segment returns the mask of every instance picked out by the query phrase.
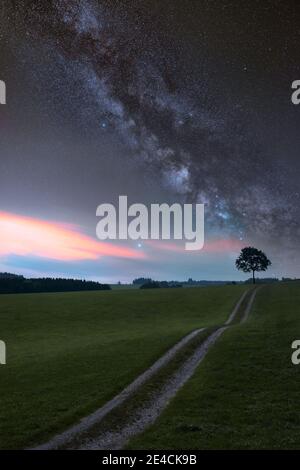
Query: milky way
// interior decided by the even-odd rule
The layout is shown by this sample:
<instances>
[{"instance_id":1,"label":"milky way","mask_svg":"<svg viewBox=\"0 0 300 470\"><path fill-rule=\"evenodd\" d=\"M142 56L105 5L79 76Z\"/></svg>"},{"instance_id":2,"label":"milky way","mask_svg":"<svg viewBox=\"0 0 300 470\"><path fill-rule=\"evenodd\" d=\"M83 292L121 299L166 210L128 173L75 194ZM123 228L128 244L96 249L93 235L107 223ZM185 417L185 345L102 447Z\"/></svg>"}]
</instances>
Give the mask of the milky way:
<instances>
[{"instance_id":1,"label":"milky way","mask_svg":"<svg viewBox=\"0 0 300 470\"><path fill-rule=\"evenodd\" d=\"M84 90L79 115L91 114L99 133L108 131L118 133L136 161L145 166L145 174L159 174L163 185L183 200L207 203L207 222L212 230L220 229L242 240L258 240L266 245L271 240L297 252L299 241L299 194L291 166L282 159L275 160L268 141L258 134L257 111L248 107L236 80L236 95L225 86L231 80L223 81L224 70L213 69L214 50L205 39L206 32L201 21L201 7L196 14L200 16L198 36L203 35L203 46L197 50L190 48L187 40L167 26L167 21L151 24L147 15L137 14L135 2L94 2L86 0L58 0L41 7L41 2L18 2L14 19L21 31L25 32L31 44L38 40L40 48L56 51L66 73L76 74ZM239 57L241 73L249 73L247 64ZM262 54L254 42L255 55ZM202 2L203 10L208 8L207 2ZM223 2L226 7L231 8L231 2ZM289 97L289 83L287 83L287 102ZM270 49L266 42L260 47ZM183 36L188 36L188 30L184 30Z\"/></svg>"}]
</instances>

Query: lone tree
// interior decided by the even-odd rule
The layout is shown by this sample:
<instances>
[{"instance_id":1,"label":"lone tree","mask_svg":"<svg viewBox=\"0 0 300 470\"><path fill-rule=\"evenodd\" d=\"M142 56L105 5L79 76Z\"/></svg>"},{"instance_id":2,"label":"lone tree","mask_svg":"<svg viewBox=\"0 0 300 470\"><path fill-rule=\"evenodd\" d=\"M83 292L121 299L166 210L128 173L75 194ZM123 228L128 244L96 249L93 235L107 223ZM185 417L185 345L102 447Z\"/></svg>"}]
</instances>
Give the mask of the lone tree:
<instances>
[{"instance_id":1,"label":"lone tree","mask_svg":"<svg viewBox=\"0 0 300 470\"><path fill-rule=\"evenodd\" d=\"M253 285L255 282L255 272L266 271L271 264L271 262L263 252L253 247L246 247L242 249L240 254L236 261L236 265L237 269L241 270L244 272L252 272Z\"/></svg>"}]
</instances>

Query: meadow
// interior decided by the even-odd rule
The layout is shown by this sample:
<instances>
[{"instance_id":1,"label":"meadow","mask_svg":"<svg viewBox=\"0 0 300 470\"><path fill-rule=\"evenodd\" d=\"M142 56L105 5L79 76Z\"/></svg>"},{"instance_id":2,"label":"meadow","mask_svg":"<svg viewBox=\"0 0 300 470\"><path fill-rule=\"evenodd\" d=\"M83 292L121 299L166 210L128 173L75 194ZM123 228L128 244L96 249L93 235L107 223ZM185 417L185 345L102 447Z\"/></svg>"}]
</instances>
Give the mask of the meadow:
<instances>
[{"instance_id":1,"label":"meadow","mask_svg":"<svg viewBox=\"0 0 300 470\"><path fill-rule=\"evenodd\" d=\"M189 382L181 390L153 426L130 442L127 448L136 449L296 449L300 449L300 419L299 400L300 366L293 365L291 361L292 350L291 345L294 340L300 338L300 282L293 282L265 286L259 291L250 316L245 324L235 324L228 329L214 346Z\"/></svg>"},{"instance_id":2,"label":"meadow","mask_svg":"<svg viewBox=\"0 0 300 470\"><path fill-rule=\"evenodd\" d=\"M181 338L195 328L216 326L224 323L233 307L245 288L243 285L204 288L143 290L118 289L106 292L91 292L0 295L0 339L5 341L7 348L7 364L0 366L1 385L0 398L0 449L18 449L41 443L95 410L119 392Z\"/></svg>"}]
</instances>

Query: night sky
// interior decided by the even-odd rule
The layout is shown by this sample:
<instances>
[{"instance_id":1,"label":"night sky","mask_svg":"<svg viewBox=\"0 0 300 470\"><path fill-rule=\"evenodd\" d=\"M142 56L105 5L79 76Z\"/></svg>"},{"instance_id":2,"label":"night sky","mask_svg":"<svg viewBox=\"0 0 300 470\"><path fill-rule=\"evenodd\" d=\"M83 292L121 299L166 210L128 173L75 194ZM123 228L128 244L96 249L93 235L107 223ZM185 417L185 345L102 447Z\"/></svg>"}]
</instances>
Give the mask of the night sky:
<instances>
[{"instance_id":1,"label":"night sky","mask_svg":"<svg viewBox=\"0 0 300 470\"><path fill-rule=\"evenodd\" d=\"M0 107L0 213L0 245L0 270L33 275L52 275L82 277L107 281L129 281L138 276L150 276L157 279L244 279L245 275L235 272L234 260L242 246L253 245L265 250L273 263L269 276L300 276L300 186L300 107L291 104L291 82L300 80L299 33L300 5L295 1L266 0L246 2L210 0L92 1L88 0L22 1L2 2L0 9L0 77L7 85L7 105ZM206 241L204 251L187 253L179 243L133 242L108 244L108 249L96 246L96 207L105 202L116 203L120 194L127 194L130 203L197 202L206 204ZM55 245L65 236L74 242L73 253ZM54 227L57 239L40 239Z\"/></svg>"}]
</instances>

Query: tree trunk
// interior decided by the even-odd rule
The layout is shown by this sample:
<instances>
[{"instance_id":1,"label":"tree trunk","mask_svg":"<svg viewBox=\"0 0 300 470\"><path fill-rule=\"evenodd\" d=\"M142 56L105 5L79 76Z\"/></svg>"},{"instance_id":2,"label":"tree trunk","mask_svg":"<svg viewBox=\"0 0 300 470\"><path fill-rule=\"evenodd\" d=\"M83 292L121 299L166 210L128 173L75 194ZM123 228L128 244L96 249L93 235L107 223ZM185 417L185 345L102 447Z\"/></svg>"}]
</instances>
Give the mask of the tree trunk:
<instances>
[{"instance_id":1,"label":"tree trunk","mask_svg":"<svg viewBox=\"0 0 300 470\"><path fill-rule=\"evenodd\" d=\"M253 284L255 284L255 272L253 269Z\"/></svg>"}]
</instances>

